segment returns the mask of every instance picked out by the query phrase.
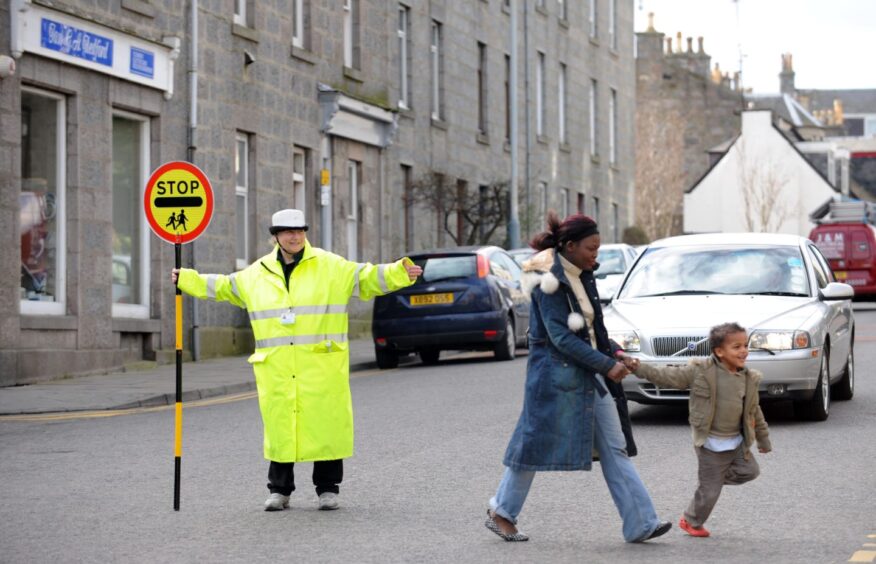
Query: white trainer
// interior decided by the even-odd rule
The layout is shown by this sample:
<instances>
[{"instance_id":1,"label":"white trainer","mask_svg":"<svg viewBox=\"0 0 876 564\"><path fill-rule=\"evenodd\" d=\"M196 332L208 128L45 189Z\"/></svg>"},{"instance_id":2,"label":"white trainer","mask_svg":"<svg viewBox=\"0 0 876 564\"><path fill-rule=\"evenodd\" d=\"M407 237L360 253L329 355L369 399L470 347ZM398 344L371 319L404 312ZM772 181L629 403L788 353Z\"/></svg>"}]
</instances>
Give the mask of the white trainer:
<instances>
[{"instance_id":1,"label":"white trainer","mask_svg":"<svg viewBox=\"0 0 876 564\"><path fill-rule=\"evenodd\" d=\"M289 496L278 493L271 493L269 497L265 502L265 511L281 511L289 507Z\"/></svg>"},{"instance_id":2,"label":"white trainer","mask_svg":"<svg viewBox=\"0 0 876 564\"><path fill-rule=\"evenodd\" d=\"M318 506L319 510L333 510L338 509L339 506L337 498L337 494L332 492L325 492L319 495L319 502Z\"/></svg>"}]
</instances>

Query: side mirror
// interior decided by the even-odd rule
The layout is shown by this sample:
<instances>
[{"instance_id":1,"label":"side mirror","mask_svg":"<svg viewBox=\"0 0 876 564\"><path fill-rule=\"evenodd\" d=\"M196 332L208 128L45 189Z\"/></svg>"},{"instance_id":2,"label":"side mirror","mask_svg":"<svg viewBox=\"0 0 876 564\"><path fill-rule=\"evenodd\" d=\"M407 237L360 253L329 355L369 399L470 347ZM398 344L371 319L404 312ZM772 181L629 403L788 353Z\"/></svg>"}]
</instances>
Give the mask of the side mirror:
<instances>
[{"instance_id":1,"label":"side mirror","mask_svg":"<svg viewBox=\"0 0 876 564\"><path fill-rule=\"evenodd\" d=\"M852 299L854 296L854 288L849 284L833 282L828 284L825 288L821 289L820 294L820 298L823 300L837 300Z\"/></svg>"}]
</instances>

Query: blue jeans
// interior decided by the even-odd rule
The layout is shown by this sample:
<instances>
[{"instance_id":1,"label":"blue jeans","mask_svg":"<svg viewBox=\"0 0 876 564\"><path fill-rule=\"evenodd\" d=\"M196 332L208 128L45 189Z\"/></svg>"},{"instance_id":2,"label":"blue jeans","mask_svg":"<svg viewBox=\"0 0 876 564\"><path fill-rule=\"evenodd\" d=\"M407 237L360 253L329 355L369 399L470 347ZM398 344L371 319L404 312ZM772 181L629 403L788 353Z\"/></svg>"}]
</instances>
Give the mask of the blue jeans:
<instances>
[{"instance_id":1,"label":"blue jeans","mask_svg":"<svg viewBox=\"0 0 876 564\"><path fill-rule=\"evenodd\" d=\"M600 398L596 393L594 408L595 415L594 438L604 478L623 522L623 535L626 542L633 542L647 537L660 523L649 495L625 449L626 443L621 428L620 421L614 400L609 393ZM505 472L495 495L490 501L490 507L499 515L515 524L528 494L535 471L519 471L506 468Z\"/></svg>"}]
</instances>

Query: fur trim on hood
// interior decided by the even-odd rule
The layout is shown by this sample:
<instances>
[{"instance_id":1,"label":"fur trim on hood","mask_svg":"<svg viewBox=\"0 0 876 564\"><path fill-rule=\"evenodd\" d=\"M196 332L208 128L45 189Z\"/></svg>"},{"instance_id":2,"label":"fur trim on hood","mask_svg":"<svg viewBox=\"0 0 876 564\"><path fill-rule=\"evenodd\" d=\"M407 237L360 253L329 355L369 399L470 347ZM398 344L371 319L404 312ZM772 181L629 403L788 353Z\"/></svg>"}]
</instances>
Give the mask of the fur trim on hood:
<instances>
[{"instance_id":1,"label":"fur trim on hood","mask_svg":"<svg viewBox=\"0 0 876 564\"><path fill-rule=\"evenodd\" d=\"M523 263L523 274L521 280L522 289L528 296L536 286L540 286L543 292L547 294L553 294L559 287L559 281L550 271L554 263L554 253L553 249L547 249L538 253L531 258Z\"/></svg>"}]
</instances>

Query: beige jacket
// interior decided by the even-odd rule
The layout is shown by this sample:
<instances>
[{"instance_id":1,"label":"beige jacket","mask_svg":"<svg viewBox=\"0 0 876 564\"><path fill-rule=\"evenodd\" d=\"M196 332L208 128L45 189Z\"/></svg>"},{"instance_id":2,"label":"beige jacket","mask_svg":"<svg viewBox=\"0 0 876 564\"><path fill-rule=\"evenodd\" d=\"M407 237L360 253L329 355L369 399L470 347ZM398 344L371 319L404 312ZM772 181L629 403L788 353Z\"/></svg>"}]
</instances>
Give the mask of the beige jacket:
<instances>
[{"instance_id":1,"label":"beige jacket","mask_svg":"<svg viewBox=\"0 0 876 564\"><path fill-rule=\"evenodd\" d=\"M700 447L705 443L710 431L716 408L716 382L718 370L715 356L705 359L692 359L686 367L658 367L642 363L635 374L661 387L680 389L690 389L689 410L689 421L691 426L694 445ZM769 436L768 427L759 404L758 385L762 377L761 373L755 370L745 368L745 394L743 410L743 443L747 459L750 454L750 447L756 439L758 448L768 451L772 450Z\"/></svg>"}]
</instances>

